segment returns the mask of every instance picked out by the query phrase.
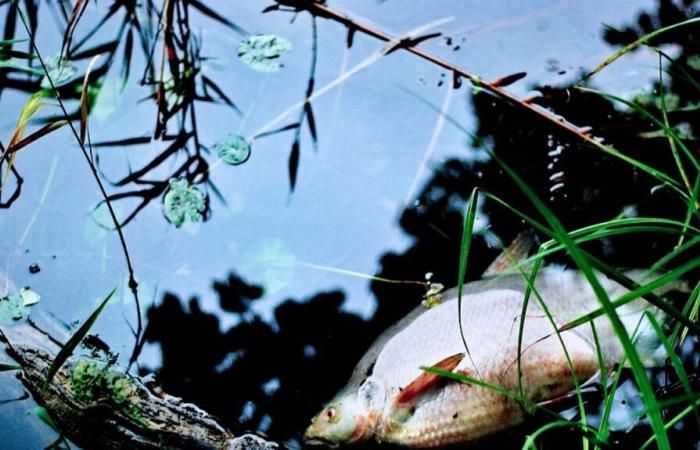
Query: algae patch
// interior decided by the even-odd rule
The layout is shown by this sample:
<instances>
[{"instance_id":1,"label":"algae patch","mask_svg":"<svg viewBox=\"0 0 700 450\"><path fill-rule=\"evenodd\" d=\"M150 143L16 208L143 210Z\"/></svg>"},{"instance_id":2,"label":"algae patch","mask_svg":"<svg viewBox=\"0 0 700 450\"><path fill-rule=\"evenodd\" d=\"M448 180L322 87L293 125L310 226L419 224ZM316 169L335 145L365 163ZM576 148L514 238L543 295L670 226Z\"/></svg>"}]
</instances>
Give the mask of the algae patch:
<instances>
[{"instance_id":1,"label":"algae patch","mask_svg":"<svg viewBox=\"0 0 700 450\"><path fill-rule=\"evenodd\" d=\"M204 195L196 186L192 186L184 179L171 179L169 182L169 188L164 197L164 213L168 221L178 228L188 219L193 222L199 222L203 219L203 214L206 208L206 200Z\"/></svg>"},{"instance_id":2,"label":"algae patch","mask_svg":"<svg viewBox=\"0 0 700 450\"><path fill-rule=\"evenodd\" d=\"M112 369L110 365L102 361L89 359L80 359L72 368L70 372L70 386L75 400L83 404L104 403L108 404L116 411L141 423L141 413L136 405L138 400L138 389L134 381L126 374L118 370Z\"/></svg>"}]
</instances>

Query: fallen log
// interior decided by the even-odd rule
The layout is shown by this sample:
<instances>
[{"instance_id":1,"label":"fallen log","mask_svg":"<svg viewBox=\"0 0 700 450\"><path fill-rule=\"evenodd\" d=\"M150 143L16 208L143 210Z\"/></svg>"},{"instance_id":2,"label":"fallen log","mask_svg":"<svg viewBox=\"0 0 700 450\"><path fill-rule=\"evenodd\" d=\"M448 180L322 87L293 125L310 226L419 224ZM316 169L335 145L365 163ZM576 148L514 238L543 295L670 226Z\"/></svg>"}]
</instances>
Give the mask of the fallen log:
<instances>
[{"instance_id":1,"label":"fallen log","mask_svg":"<svg viewBox=\"0 0 700 450\"><path fill-rule=\"evenodd\" d=\"M103 358L84 356L70 358L56 374L52 381L43 389L49 368L67 336L66 330L52 325L50 320L39 321L35 318L26 322L0 327L0 339L5 343L7 353L21 368L16 375L39 405L44 407L63 435L82 448L119 449L153 449L268 450L279 449L280 445L253 434L234 435L203 410L176 397L158 392L141 379L125 373Z\"/></svg>"}]
</instances>

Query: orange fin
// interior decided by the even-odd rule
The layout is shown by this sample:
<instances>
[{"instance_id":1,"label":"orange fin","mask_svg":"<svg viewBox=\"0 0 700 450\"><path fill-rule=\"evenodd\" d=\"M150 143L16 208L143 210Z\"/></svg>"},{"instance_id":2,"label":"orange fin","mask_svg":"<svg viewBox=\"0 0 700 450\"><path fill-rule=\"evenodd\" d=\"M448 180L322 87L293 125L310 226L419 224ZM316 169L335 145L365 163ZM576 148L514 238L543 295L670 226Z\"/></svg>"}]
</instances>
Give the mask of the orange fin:
<instances>
[{"instance_id":1,"label":"orange fin","mask_svg":"<svg viewBox=\"0 0 700 450\"><path fill-rule=\"evenodd\" d=\"M396 398L395 403L399 405L406 404L410 402L436 385L442 378L440 375L428 372L423 372L400 392ZM465 356L464 352L447 357L433 366L446 371L453 371Z\"/></svg>"}]
</instances>

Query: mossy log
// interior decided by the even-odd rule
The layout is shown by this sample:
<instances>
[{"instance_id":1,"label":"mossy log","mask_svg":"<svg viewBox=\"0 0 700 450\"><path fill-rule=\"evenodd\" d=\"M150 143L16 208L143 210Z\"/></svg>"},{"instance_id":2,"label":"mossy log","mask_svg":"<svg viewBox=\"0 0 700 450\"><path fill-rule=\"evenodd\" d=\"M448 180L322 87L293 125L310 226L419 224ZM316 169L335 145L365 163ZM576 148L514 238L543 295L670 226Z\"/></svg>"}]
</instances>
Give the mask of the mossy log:
<instances>
[{"instance_id":1,"label":"mossy log","mask_svg":"<svg viewBox=\"0 0 700 450\"><path fill-rule=\"evenodd\" d=\"M38 325L36 320L0 328L0 336L6 345L7 354L13 358L21 368L17 376L39 405L45 408L63 435L84 449L149 449L266 450L279 449L280 445L253 434L235 436L205 411L176 397L157 392L137 377L121 374L121 380L129 380L128 409L106 397L90 402L80 401L71 377L71 367L75 367L76 360L70 361L61 368L44 391L43 386L54 358L60 348L60 342L65 342L65 330L58 327L48 331L46 324ZM54 332L60 333L64 334L58 338Z\"/></svg>"}]
</instances>

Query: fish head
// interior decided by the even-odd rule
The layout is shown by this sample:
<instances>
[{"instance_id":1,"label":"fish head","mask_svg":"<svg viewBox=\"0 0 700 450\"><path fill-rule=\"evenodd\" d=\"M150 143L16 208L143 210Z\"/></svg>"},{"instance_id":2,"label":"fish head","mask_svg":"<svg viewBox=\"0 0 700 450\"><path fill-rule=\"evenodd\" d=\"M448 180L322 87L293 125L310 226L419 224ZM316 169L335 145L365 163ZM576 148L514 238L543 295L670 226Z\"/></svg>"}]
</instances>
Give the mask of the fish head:
<instances>
[{"instance_id":1,"label":"fish head","mask_svg":"<svg viewBox=\"0 0 700 450\"><path fill-rule=\"evenodd\" d=\"M363 382L360 386L355 388L349 387L343 390L318 413L312 420L304 435L304 443L332 446L362 442L368 440L374 433L379 416L378 412L383 405L384 390L381 384L369 379Z\"/></svg>"}]
</instances>

